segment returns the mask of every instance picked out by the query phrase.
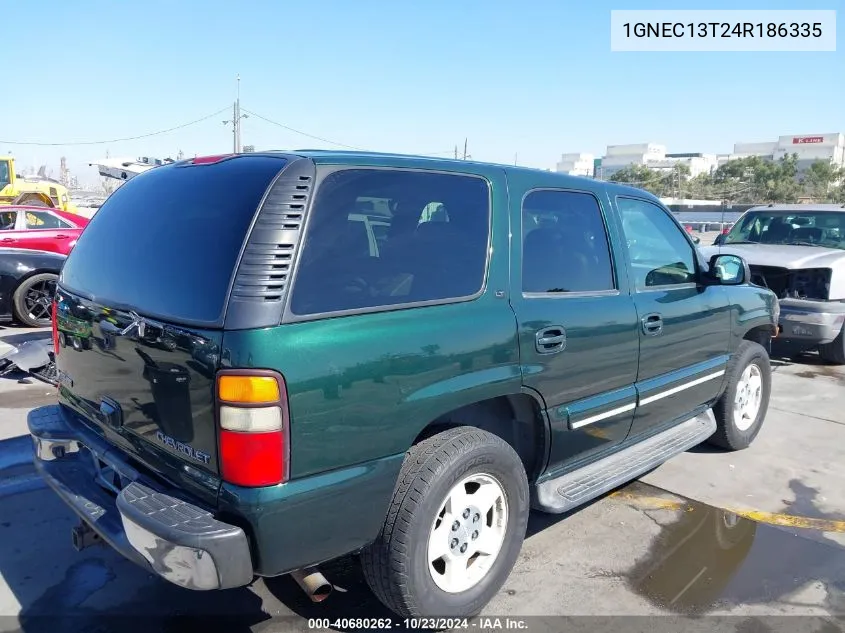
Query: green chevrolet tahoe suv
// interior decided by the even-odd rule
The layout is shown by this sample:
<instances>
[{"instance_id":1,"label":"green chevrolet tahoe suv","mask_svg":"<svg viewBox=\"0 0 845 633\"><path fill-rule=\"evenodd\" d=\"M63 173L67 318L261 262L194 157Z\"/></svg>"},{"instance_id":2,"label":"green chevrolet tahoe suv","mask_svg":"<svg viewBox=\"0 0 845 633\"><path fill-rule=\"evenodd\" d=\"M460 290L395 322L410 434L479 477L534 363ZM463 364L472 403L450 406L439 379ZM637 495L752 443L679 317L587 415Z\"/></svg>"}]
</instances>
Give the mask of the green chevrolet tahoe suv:
<instances>
[{"instance_id":1,"label":"green chevrolet tahoe suv","mask_svg":"<svg viewBox=\"0 0 845 633\"><path fill-rule=\"evenodd\" d=\"M73 533L77 548L103 540L128 558L183 588L214 590L245 586L256 577L292 574L310 588L322 562L357 553L374 594L400 616L466 616L476 615L503 585L520 552L530 508L555 514L571 510L704 441L731 450L747 448L761 428L771 391L768 346L777 329L777 297L749 283L749 268L739 256L717 255L707 262L665 206L644 191L609 183L516 167L385 154L303 151L196 158L153 169L127 182L108 199L86 229L62 270L53 311L60 404L32 410L28 418L38 472L82 520ZM73 343L81 327L87 333L85 346Z\"/></svg>"}]
</instances>

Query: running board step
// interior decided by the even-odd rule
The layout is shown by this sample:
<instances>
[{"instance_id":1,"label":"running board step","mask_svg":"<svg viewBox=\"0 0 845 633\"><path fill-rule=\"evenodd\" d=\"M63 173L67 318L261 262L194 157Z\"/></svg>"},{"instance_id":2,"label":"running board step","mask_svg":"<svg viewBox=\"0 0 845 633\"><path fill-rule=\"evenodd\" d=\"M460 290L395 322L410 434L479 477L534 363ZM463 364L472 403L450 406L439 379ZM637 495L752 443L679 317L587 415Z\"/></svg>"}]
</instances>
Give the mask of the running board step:
<instances>
[{"instance_id":1,"label":"running board step","mask_svg":"<svg viewBox=\"0 0 845 633\"><path fill-rule=\"evenodd\" d=\"M658 434L574 471L535 485L533 505L538 510L557 514L569 511L636 478L677 455L699 444L711 436L716 430L716 420L709 408L705 413L670 428Z\"/></svg>"}]
</instances>

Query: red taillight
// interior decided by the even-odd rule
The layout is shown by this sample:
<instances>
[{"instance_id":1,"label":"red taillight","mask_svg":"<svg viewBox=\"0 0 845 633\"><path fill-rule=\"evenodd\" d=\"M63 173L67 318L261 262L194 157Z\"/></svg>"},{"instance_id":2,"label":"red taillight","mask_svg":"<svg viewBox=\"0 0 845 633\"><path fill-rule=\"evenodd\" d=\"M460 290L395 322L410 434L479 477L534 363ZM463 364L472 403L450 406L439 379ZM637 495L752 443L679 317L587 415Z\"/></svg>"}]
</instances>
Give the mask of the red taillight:
<instances>
[{"instance_id":1,"label":"red taillight","mask_svg":"<svg viewBox=\"0 0 845 633\"><path fill-rule=\"evenodd\" d=\"M57 302L55 298L52 303L52 314L51 318L52 334L52 339L54 351L54 356L58 356L60 347L59 344L59 340L57 322Z\"/></svg>"},{"instance_id":2,"label":"red taillight","mask_svg":"<svg viewBox=\"0 0 845 633\"><path fill-rule=\"evenodd\" d=\"M285 446L284 437L281 431L262 433L233 432L221 429L220 436L221 475L224 480L235 485L249 487L268 486L280 483L284 480L284 458Z\"/></svg>"},{"instance_id":3,"label":"red taillight","mask_svg":"<svg viewBox=\"0 0 845 633\"><path fill-rule=\"evenodd\" d=\"M727 235L730 231L730 229L726 227L724 228L723 228L721 232L723 235Z\"/></svg>"},{"instance_id":4,"label":"red taillight","mask_svg":"<svg viewBox=\"0 0 845 633\"><path fill-rule=\"evenodd\" d=\"M289 421L286 388L283 377L276 372L265 370L243 370L223 370L218 373L216 387L217 415L219 430L219 447L221 476L224 481L238 486L251 487L272 486L286 481L288 474L289 436Z\"/></svg>"}]
</instances>

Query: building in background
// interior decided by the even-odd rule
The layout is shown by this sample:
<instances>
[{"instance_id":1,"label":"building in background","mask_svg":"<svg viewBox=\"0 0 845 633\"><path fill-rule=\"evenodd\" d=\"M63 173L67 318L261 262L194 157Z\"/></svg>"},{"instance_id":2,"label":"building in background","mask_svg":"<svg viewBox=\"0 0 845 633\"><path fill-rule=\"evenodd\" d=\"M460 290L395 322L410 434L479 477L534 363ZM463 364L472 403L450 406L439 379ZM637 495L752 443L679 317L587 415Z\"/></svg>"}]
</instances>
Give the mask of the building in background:
<instances>
[{"instance_id":1,"label":"building in background","mask_svg":"<svg viewBox=\"0 0 845 633\"><path fill-rule=\"evenodd\" d=\"M773 154L774 160L779 160L785 156L795 153L798 157L798 170L802 171L806 169L814 162L819 160L828 161L839 168L845 166L845 134L839 133L830 133L826 134L816 134L797 136L780 136Z\"/></svg>"},{"instance_id":2,"label":"building in background","mask_svg":"<svg viewBox=\"0 0 845 633\"><path fill-rule=\"evenodd\" d=\"M640 165L661 171L670 171L682 163L689 167L691 177L711 173L720 166L732 160L757 156L767 160L778 160L793 153L798 155L798 171L802 172L817 160L828 161L836 167L845 167L845 134L841 133L782 135L776 141L760 142L739 142L734 144L733 152L728 154L692 153L667 153L664 144L647 143L607 146L604 157L593 159L590 154L578 153L563 154L556 171L584 176L584 166L588 159L593 161L592 176L606 180L619 170L635 165Z\"/></svg>"},{"instance_id":3,"label":"building in background","mask_svg":"<svg viewBox=\"0 0 845 633\"><path fill-rule=\"evenodd\" d=\"M780 136L776 142L744 142L735 144L733 153L719 156L719 165L734 159L755 156L768 160L778 160L795 153L798 157L797 167L799 172L803 172L813 163L820 160L827 161L832 165L839 167L845 167L845 134L839 133L829 133L825 134L809 134Z\"/></svg>"},{"instance_id":4,"label":"building in background","mask_svg":"<svg viewBox=\"0 0 845 633\"><path fill-rule=\"evenodd\" d=\"M666 146L655 143L644 143L640 144L608 146L606 154L595 165L593 174L596 178L607 179L620 170L635 165L641 165L655 170L668 172L676 169L679 164L687 166L692 177L705 173L710 173L718 166L717 155L702 153L666 153Z\"/></svg>"},{"instance_id":5,"label":"building in background","mask_svg":"<svg viewBox=\"0 0 845 633\"><path fill-rule=\"evenodd\" d=\"M665 159L666 147L655 143L641 143L637 144L615 145L607 146L606 155L602 157L600 173L595 176L606 180L618 171L632 165L644 165Z\"/></svg>"},{"instance_id":6,"label":"building in background","mask_svg":"<svg viewBox=\"0 0 845 633\"><path fill-rule=\"evenodd\" d=\"M678 153L674 154L666 154L664 159L654 161L647 166L662 171L670 171L676 168L677 165L684 165L688 167L690 172L690 177L695 177L701 174L711 174L718 166L717 155L704 153Z\"/></svg>"},{"instance_id":7,"label":"building in background","mask_svg":"<svg viewBox=\"0 0 845 633\"><path fill-rule=\"evenodd\" d=\"M595 158L593 154L577 153L570 153L568 154L563 154L554 171L570 175L583 176L593 176L595 168Z\"/></svg>"}]
</instances>

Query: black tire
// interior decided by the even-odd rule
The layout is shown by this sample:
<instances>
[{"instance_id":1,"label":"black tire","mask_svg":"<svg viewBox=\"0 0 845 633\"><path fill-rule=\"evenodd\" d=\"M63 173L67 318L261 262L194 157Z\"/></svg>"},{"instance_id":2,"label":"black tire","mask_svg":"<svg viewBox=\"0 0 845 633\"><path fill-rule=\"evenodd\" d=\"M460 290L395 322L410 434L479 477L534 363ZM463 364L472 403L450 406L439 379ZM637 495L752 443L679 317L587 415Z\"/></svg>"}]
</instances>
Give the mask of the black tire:
<instances>
[{"instance_id":1,"label":"black tire","mask_svg":"<svg viewBox=\"0 0 845 633\"><path fill-rule=\"evenodd\" d=\"M529 490L525 470L519 457L510 445L498 437L476 428L463 426L446 430L415 445L406 455L384 525L376 541L362 552L361 560L364 574L371 589L382 603L401 617L471 617L478 614L501 588L513 568L524 540L529 512ZM473 586L459 593L448 593L436 585L429 568L428 545L430 532L448 494L464 477L481 474L494 477L504 492L508 509L504 539L498 554L486 574Z\"/></svg>"},{"instance_id":2,"label":"black tire","mask_svg":"<svg viewBox=\"0 0 845 633\"><path fill-rule=\"evenodd\" d=\"M822 360L828 363L838 365L845 365L845 324L838 335L832 342L818 346L819 355Z\"/></svg>"},{"instance_id":3,"label":"black tire","mask_svg":"<svg viewBox=\"0 0 845 633\"><path fill-rule=\"evenodd\" d=\"M724 449L733 451L745 449L750 445L760 431L767 412L771 390L771 368L768 353L759 343L743 340L729 362L727 370L727 384L724 392L713 409L717 424L717 430L706 442ZM734 404L740 379L744 371L752 364L758 368L761 381L761 402L756 416L747 428L738 427L734 419Z\"/></svg>"},{"instance_id":4,"label":"black tire","mask_svg":"<svg viewBox=\"0 0 845 633\"><path fill-rule=\"evenodd\" d=\"M52 303L55 286L58 276L52 273L40 273L25 279L13 293L13 308L15 318L24 325L31 327L45 327L51 324ZM37 299L38 305L31 308L26 304ZM38 297L33 296L37 293Z\"/></svg>"}]
</instances>

